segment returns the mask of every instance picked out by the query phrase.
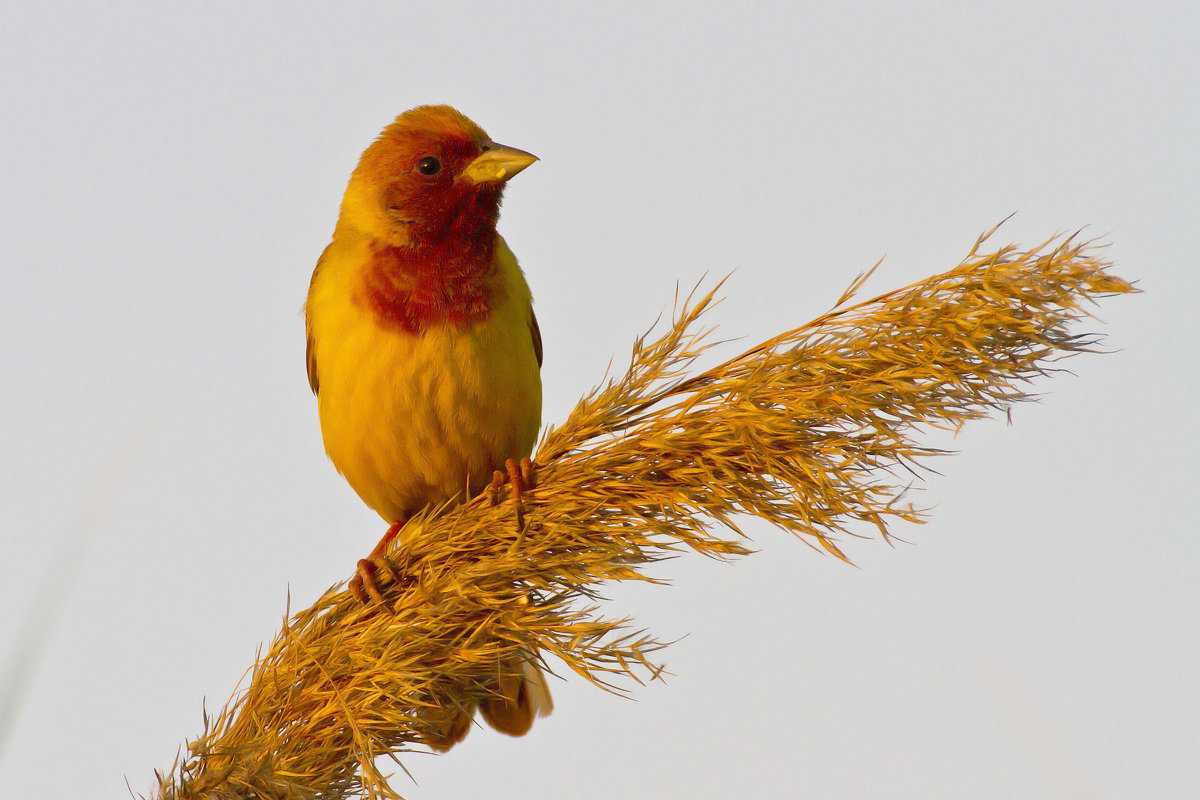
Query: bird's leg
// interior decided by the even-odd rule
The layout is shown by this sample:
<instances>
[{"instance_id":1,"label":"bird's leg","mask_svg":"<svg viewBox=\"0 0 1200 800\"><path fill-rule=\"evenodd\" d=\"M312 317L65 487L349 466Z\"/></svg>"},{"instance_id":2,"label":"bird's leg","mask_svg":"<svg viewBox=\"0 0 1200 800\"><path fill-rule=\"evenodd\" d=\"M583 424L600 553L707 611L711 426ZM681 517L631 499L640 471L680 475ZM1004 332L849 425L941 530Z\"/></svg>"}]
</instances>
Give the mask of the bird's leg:
<instances>
[{"instance_id":1,"label":"bird's leg","mask_svg":"<svg viewBox=\"0 0 1200 800\"><path fill-rule=\"evenodd\" d=\"M391 525L384 535L371 552L371 557L382 555L385 551L387 547L396 537L407 521L407 517L403 517Z\"/></svg>"},{"instance_id":2,"label":"bird's leg","mask_svg":"<svg viewBox=\"0 0 1200 800\"><path fill-rule=\"evenodd\" d=\"M399 581L399 576L395 567L383 554L405 524L407 519L403 517L392 524L367 558L358 561L356 574L350 581L349 588L358 601L365 605L369 604L372 599L381 604L385 602L378 586L377 575L382 572L392 581Z\"/></svg>"}]
</instances>

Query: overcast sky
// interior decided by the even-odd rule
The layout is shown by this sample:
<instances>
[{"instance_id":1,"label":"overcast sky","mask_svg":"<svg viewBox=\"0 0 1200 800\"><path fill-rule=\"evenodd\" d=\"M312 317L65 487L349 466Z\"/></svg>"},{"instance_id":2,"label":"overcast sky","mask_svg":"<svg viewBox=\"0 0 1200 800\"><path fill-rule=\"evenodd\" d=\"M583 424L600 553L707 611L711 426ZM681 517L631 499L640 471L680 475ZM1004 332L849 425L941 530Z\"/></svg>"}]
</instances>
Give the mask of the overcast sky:
<instances>
[{"instance_id":1,"label":"overcast sky","mask_svg":"<svg viewBox=\"0 0 1200 800\"><path fill-rule=\"evenodd\" d=\"M545 342L545 421L559 421L671 300L676 284L737 269L713 318L725 337L764 338L822 313L858 271L887 256L865 292L881 292L955 266L981 231L1016 211L995 241L1031 243L1079 227L1108 240L1117 271L1145 292L1105 301L1097 312L1114 354L1074 358L1067 374L1036 384L1044 399L964 429L917 499L936 507L929 525L896 529L910 544L850 543L853 569L764 525L748 526L760 553L729 566L686 557L658 569L674 587L613 588L610 608L677 642L665 655L671 678L621 701L575 678L553 683L557 711L521 740L478 729L446 757L410 755L393 785L409 798L980 798L1194 798L1200 787L1200 550L1197 478L1200 272L1200 14L1195 3L768 4L522 3L229 4L109 3L7 3L0 35L0 271L0 470L0 653L23 698L0 757L0 797L121 797L148 789L184 740L202 731L202 701L217 709L282 620L287 594L301 607L349 574L383 529L326 461L304 369L301 303L358 154L396 114L419 103L451 102L498 139L542 157L509 186L500 228L528 273ZM31 614L42 636L18 638Z\"/></svg>"}]
</instances>

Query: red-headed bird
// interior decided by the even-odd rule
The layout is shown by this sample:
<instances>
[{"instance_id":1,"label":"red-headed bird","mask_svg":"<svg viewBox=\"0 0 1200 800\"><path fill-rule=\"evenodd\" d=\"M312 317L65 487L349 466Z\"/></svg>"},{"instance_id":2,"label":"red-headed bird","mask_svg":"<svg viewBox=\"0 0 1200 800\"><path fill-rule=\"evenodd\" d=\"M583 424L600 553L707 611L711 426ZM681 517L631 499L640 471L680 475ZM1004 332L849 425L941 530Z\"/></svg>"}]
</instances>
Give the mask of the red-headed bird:
<instances>
[{"instance_id":1,"label":"red-headed bird","mask_svg":"<svg viewBox=\"0 0 1200 800\"><path fill-rule=\"evenodd\" d=\"M384 547L411 516L425 507L468 498L487 486L496 471L530 455L540 426L542 346L528 286L513 254L496 230L504 182L537 160L529 153L494 143L481 128L450 106L422 106L401 114L363 154L347 185L333 238L316 265L306 303L308 378L317 399L324 445L332 462L360 497L392 526L369 559L363 559L351 587L360 598L382 599L375 580ZM553 708L543 676L533 663L523 663L523 679L506 680L481 707L482 716L496 729L515 736L526 733L536 715ZM466 710L430 746L447 750L469 731L471 712Z\"/></svg>"}]
</instances>

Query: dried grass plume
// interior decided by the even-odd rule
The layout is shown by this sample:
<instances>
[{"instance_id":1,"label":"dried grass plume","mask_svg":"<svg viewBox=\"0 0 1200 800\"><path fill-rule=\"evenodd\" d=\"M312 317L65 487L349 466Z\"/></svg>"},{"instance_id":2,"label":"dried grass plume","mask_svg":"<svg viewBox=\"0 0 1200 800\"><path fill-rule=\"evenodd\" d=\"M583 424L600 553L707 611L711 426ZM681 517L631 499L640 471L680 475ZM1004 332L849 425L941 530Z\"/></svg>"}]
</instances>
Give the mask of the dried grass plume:
<instances>
[{"instance_id":1,"label":"dried grass plume","mask_svg":"<svg viewBox=\"0 0 1200 800\"><path fill-rule=\"evenodd\" d=\"M547 429L538 449L539 487L525 494L521 530L511 500L493 506L486 498L412 520L389 554L403 577L386 588L391 609L363 608L340 584L290 619L249 673L247 686L214 718L172 771L158 776L157 798L398 798L373 761L428 743L457 707L472 707L503 667L533 652L615 691L658 674L655 653L664 643L598 611L596 590L608 581L646 579L642 567L684 549L722 558L746 554L737 525L745 514L766 520L843 559L839 541L874 531L886 539L895 520L918 522L922 517L902 496L925 457L941 453L917 439L927 426L952 428L1027 398L1029 381L1053 371L1057 358L1093 348L1096 338L1070 332L1096 297L1135 290L1113 275L1093 244L1059 236L1025 252L1011 246L983 253L987 233L957 268L873 299L853 302L867 275L860 275L829 312L709 369L692 374L693 360L710 346L700 320L714 302L714 292L687 297L663 331L637 339L628 370L585 396L561 425Z\"/></svg>"}]
</instances>

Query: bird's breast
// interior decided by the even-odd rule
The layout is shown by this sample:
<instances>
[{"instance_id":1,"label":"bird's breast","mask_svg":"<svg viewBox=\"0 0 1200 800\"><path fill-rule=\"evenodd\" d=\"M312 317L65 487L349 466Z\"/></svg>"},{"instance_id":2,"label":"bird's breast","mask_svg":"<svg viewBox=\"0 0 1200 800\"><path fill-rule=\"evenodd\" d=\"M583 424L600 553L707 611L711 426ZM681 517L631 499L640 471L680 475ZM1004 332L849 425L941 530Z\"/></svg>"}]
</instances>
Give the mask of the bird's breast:
<instances>
[{"instance_id":1,"label":"bird's breast","mask_svg":"<svg viewBox=\"0 0 1200 800\"><path fill-rule=\"evenodd\" d=\"M451 291L440 298L400 291L414 285L390 282L396 273L382 274L361 250L324 265L308 301L319 380L318 404L325 447L334 464L365 502L390 522L430 505L477 493L506 459L530 454L540 425L541 389L539 372L529 328L531 310L528 289L512 255L501 241L491 270L492 280L482 290L486 308L464 303Z\"/></svg>"},{"instance_id":2,"label":"bird's breast","mask_svg":"<svg viewBox=\"0 0 1200 800\"><path fill-rule=\"evenodd\" d=\"M493 307L504 301L505 285L494 258L494 237L464 233L424 247L394 247L378 243L369 244L367 260L361 271L361 282L353 298L381 327L414 335L441 323L461 328L485 321Z\"/></svg>"}]
</instances>

